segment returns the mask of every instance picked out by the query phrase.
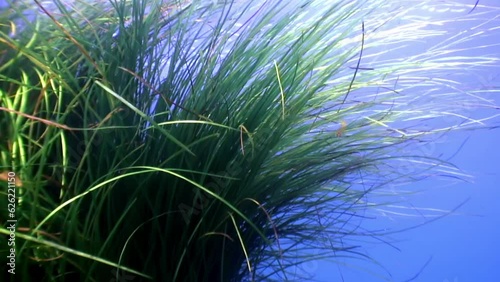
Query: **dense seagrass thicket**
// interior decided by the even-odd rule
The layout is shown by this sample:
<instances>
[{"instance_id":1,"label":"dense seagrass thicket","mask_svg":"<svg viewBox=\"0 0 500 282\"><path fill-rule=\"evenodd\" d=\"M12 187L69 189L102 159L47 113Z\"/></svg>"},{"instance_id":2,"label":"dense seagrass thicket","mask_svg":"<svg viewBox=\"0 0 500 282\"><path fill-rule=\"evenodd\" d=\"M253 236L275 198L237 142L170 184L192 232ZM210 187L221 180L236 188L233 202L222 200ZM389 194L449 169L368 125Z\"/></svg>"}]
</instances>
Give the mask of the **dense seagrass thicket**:
<instances>
[{"instance_id":1,"label":"dense seagrass thicket","mask_svg":"<svg viewBox=\"0 0 500 282\"><path fill-rule=\"evenodd\" d=\"M449 164L411 149L413 145L429 142L447 131L487 127L488 117L473 119L473 110L490 106L482 96L494 91L464 91L447 75L496 65L499 59L487 54L464 58L451 39L412 56L398 53L399 47L443 34L427 28L429 21L437 25L447 20L411 18L406 12L429 5L458 5L466 14L472 7L434 1L402 1L397 6L380 1L210 1L72 0L36 1L32 4L8 0L10 6L0 12L0 174L17 173L17 277L31 282L35 274L44 281L185 281L300 281L295 268L305 261L323 258L360 257L367 260L361 248L363 239L385 235L359 226L365 212L385 204L375 196L398 196L397 192L384 190L388 184L419 180L437 170L442 175L458 175ZM440 121L440 128L419 127L422 121ZM2 221L7 217L6 198L2 189ZM468 43L485 34L475 33L460 38ZM1 256L8 251L2 238ZM0 233L10 234L2 225ZM473 14L460 20L469 21Z\"/></svg>"}]
</instances>

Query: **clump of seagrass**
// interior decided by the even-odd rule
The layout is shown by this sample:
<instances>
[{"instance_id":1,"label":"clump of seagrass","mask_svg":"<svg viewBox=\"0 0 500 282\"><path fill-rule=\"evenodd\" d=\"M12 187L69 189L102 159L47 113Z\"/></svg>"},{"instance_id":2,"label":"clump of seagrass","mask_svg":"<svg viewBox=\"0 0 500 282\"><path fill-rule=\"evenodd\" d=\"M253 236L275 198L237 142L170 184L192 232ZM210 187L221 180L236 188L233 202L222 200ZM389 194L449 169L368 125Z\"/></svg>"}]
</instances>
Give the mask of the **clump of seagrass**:
<instances>
[{"instance_id":1,"label":"clump of seagrass","mask_svg":"<svg viewBox=\"0 0 500 282\"><path fill-rule=\"evenodd\" d=\"M417 31L422 40L436 35L415 22L391 28L389 18L405 19L406 7L388 10L384 1L331 1L318 13L316 1L301 1L287 5L277 1L239 1L204 5L187 1L65 1L56 0L52 8L37 0L33 8L12 5L20 22L0 26L1 68L0 82L1 170L14 170L22 179L18 202L18 249L20 278L36 272L55 280L107 281L127 278L158 281L262 281L308 279L295 269L308 260L349 257L367 258L356 240L384 235L360 227L362 215L384 203L376 201L378 195L387 195L386 186L427 176L432 169L439 169L441 174L453 173L444 163L424 154L419 166L409 160L416 155L406 149L416 142L427 142L444 131L486 126L458 114L464 101L478 102L464 92L442 92L455 86L441 77L468 64L458 57L435 56L451 49L450 42L413 58L380 60L373 66L368 65L382 55L392 54L402 42L412 42ZM443 128L421 129L418 122L455 116ZM476 66L496 65L498 58L471 58ZM39 15L33 20L22 21L26 9L35 9ZM22 26L16 38L9 35ZM413 94L416 87L429 90ZM423 1L416 8L435 3ZM424 69L427 77L417 77Z\"/></svg>"}]
</instances>

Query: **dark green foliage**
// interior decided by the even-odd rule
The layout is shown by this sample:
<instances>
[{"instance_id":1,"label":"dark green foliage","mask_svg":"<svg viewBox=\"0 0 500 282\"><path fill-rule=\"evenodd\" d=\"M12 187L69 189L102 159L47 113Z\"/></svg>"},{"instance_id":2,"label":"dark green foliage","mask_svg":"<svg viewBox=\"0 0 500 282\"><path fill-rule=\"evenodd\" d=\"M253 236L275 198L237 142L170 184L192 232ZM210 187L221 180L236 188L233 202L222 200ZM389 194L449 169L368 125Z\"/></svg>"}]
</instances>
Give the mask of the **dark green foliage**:
<instances>
[{"instance_id":1,"label":"dark green foliage","mask_svg":"<svg viewBox=\"0 0 500 282\"><path fill-rule=\"evenodd\" d=\"M40 1L32 8L12 4L18 18L28 9L38 9L37 20L25 22L15 38L10 37L12 15L1 14L0 41L0 80L1 172L15 171L22 181L18 189L17 275L28 282L35 273L45 281L119 281L120 275L128 275L137 281L244 281L301 280L293 269L305 261L329 257L366 257L358 248L358 239L384 235L359 228L359 220L366 210L385 204L371 199L389 183L398 183L434 168L443 169L444 162L422 155L428 161L422 168L406 162L412 173L400 173L392 161L415 157L402 149L413 141L428 142L428 137L441 131L413 131L404 119L427 120L426 114L413 111L408 95L387 77L401 69L409 75L396 75L401 86L412 81L412 72L430 68L440 75L442 62L392 61L374 71L357 74L346 66L359 64L361 49L389 44L369 40L378 28L370 24L365 33L363 20L387 18L372 12L384 5L375 1L333 1L320 13L301 18L303 12L314 8L312 0L293 7L269 2L245 6L241 3L200 4L118 0L114 1L74 1L72 6L56 0L51 10ZM385 83L377 99L364 98L362 92ZM450 100L448 95L423 93L431 101ZM301 245L306 256L297 258L293 253ZM460 107L449 106L447 112L460 111ZM489 66L495 59L477 62ZM425 102L419 107L426 109L434 104Z\"/></svg>"}]
</instances>

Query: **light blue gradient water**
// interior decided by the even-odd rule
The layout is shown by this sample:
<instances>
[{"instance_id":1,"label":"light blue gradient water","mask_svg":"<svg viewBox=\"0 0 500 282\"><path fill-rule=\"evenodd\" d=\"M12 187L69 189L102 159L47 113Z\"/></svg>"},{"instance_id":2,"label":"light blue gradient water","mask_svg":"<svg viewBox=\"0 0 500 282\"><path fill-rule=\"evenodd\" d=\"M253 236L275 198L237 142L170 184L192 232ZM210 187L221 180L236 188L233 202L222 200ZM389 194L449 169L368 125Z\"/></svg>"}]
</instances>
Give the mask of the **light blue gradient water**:
<instances>
[{"instance_id":1,"label":"light blue gradient water","mask_svg":"<svg viewBox=\"0 0 500 282\"><path fill-rule=\"evenodd\" d=\"M367 281L387 281L459 282L500 282L500 127L499 129L460 133L447 136L445 144L436 144L430 152L448 159L460 168L474 176L473 183L465 182L451 185L432 179L409 185L405 188L411 190L424 189L422 193L412 196L407 201L416 207L424 207L444 209L452 209L467 199L471 199L454 214L415 229L391 236L398 250L387 245L370 246L366 250L369 255L378 260L388 271L360 261L354 263L356 268L366 267L371 273L350 267L340 267L327 261L308 266L316 274L315 278L322 281L344 281L348 282ZM475 75L460 79L467 89L500 89L500 65L499 67L476 71ZM411 223L418 224L430 219L424 216L413 218L393 217L365 223L369 227L400 228ZM499 28L500 0L480 1L471 13L484 13L486 6L497 9L498 14L490 14L497 19L491 25ZM500 44L500 30L497 28L490 32L495 33L473 42L475 46ZM497 45L479 50L465 51L463 55L476 55L480 52L500 57L500 49ZM446 27L450 32L464 29L472 32L457 22ZM500 106L499 91L487 95ZM452 11L443 9L442 16L450 18L454 16ZM485 116L493 111L484 112L464 113L476 116ZM378 277L373 273L388 276L393 276L388 280ZM469 4L473 7L476 1L453 1ZM475 24L479 24L483 19L479 16ZM408 54L416 50L407 50ZM423 42L424 46L431 42ZM496 123L488 123L498 125L498 118Z\"/></svg>"}]
</instances>

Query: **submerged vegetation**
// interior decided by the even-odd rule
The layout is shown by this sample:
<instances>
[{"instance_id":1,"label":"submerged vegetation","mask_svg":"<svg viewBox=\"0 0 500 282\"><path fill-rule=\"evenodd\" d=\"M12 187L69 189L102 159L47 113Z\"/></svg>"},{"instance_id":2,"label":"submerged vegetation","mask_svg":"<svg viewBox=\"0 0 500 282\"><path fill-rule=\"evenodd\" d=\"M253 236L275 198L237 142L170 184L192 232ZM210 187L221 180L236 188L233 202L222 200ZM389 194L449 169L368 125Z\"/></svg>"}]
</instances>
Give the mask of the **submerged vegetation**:
<instances>
[{"instance_id":1,"label":"submerged vegetation","mask_svg":"<svg viewBox=\"0 0 500 282\"><path fill-rule=\"evenodd\" d=\"M432 142L449 131L487 128L494 108L486 96L497 90L465 89L460 83L461 76L499 64L497 57L482 53L477 40L487 35L488 25L477 25L467 33L445 34L439 27L451 20L427 18L409 13L436 7L461 10L453 21L465 24L481 18L497 21L482 4L468 6L434 1L402 1L396 6L380 1L240 1L142 1L138 0L34 1L36 5L10 0L0 13L0 172L3 187L14 171L16 191L16 277L30 282L32 277L46 277L40 281L122 281L124 276L133 281L295 281L305 279L296 269L304 262L319 259L362 258L376 263L376 258L367 257L362 249L364 241L384 237L386 233L365 229L360 221L369 219L365 213L398 201L400 184L438 176L463 177L454 166L414 147ZM1 222L8 218L6 189L2 189ZM2 234L1 258L10 252ZM414 45L415 55L401 52L405 45ZM478 49L480 55L465 57L463 52ZM421 44L439 39L434 45L423 48ZM3 223L0 233L11 234ZM489 116L476 116L478 108ZM455 44L469 44L467 51Z\"/></svg>"}]
</instances>

